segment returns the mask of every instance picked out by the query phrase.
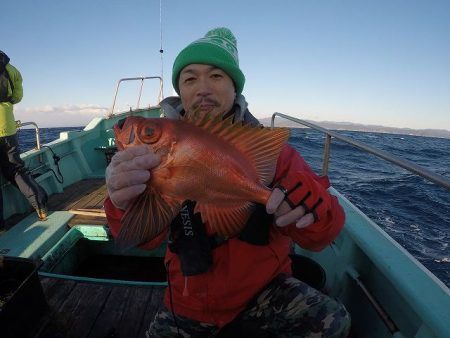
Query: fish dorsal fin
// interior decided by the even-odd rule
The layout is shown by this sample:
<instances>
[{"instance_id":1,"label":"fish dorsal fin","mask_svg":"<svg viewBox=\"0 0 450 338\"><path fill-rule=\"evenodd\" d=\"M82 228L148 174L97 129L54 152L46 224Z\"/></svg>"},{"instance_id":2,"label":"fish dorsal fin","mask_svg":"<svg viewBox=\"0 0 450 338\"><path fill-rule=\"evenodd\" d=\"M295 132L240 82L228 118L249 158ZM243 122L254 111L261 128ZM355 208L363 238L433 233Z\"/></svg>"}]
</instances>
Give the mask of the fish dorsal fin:
<instances>
[{"instance_id":1,"label":"fish dorsal fin","mask_svg":"<svg viewBox=\"0 0 450 338\"><path fill-rule=\"evenodd\" d=\"M185 114L184 120L217 136L233 145L250 159L254 166L262 184L269 185L273 179L279 154L289 138L289 129L285 128L267 128L250 126L249 124L244 125L242 122L232 123L233 117L231 116L222 120L221 116L212 116L207 112L196 111Z\"/></svg>"},{"instance_id":2,"label":"fish dorsal fin","mask_svg":"<svg viewBox=\"0 0 450 338\"><path fill-rule=\"evenodd\" d=\"M200 212L202 218L202 222L210 227L212 231L217 233L223 236L227 236L231 237L241 232L245 225L254 206L254 203L249 202L226 208L222 207L216 207L210 204L197 204L195 208L194 212Z\"/></svg>"},{"instance_id":3,"label":"fish dorsal fin","mask_svg":"<svg viewBox=\"0 0 450 338\"><path fill-rule=\"evenodd\" d=\"M150 186L148 186L147 190L139 196L133 204L128 207L121 221L122 226L116 240L119 247L124 249L143 244L157 237L164 229L175 217L178 213L181 207L180 203L170 198L165 198Z\"/></svg>"}]
</instances>

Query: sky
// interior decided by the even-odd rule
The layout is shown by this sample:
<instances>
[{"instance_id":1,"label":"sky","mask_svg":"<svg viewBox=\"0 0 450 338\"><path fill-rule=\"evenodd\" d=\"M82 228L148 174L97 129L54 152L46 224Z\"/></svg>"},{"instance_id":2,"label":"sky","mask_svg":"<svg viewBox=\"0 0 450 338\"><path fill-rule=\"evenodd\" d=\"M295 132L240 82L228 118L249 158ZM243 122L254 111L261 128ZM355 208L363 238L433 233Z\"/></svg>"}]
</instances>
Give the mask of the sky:
<instances>
[{"instance_id":1,"label":"sky","mask_svg":"<svg viewBox=\"0 0 450 338\"><path fill-rule=\"evenodd\" d=\"M24 98L15 108L15 117L23 122L34 121L41 127L83 126L96 116L105 116L111 111L117 82L121 78L143 76L163 76L165 97L173 95L171 72L174 59L183 48L215 27L229 27L237 38L240 66L246 77L244 92L251 112L258 118L270 117L275 111L313 121L348 122L419 129L450 129L450 0L416 0L328 0L245 1L241 0L160 0L146 0L16 0L2 2L0 49L6 52L24 77ZM115 111L137 106L139 82L124 82L119 91ZM140 105L144 106L157 104L159 81L153 80L145 83Z\"/></svg>"}]
</instances>

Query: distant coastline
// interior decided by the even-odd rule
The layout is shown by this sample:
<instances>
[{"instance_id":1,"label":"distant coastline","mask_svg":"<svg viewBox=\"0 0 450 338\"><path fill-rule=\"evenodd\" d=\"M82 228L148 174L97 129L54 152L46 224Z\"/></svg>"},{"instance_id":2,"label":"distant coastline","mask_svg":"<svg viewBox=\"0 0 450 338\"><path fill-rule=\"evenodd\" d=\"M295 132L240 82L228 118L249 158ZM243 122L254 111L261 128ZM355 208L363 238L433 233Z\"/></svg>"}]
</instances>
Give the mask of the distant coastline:
<instances>
[{"instance_id":1,"label":"distant coastline","mask_svg":"<svg viewBox=\"0 0 450 338\"><path fill-rule=\"evenodd\" d=\"M450 130L442 129L422 129L400 128L390 127L375 125L369 125L346 122L315 121L305 120L305 121L316 124L324 128L334 130L360 131L361 132L372 132L393 134L421 136L426 137L433 137L450 139ZM302 128L302 126L296 123L278 117L275 122L276 126L294 128ZM271 126L271 118L262 118L258 120L264 125L267 126Z\"/></svg>"},{"instance_id":2,"label":"distant coastline","mask_svg":"<svg viewBox=\"0 0 450 338\"><path fill-rule=\"evenodd\" d=\"M368 125L349 122L340 122L322 121L304 120L306 121L320 126L327 129L334 130L368 132L382 133L404 135L409 135L427 137L432 137L450 139L450 130L442 129L423 129L401 128L390 127L378 125ZM282 118L276 118L276 126L292 128L302 128L303 126ZM57 127L41 127L41 129L47 128L48 129L60 129L64 130L66 128L83 130L84 126L76 127L68 127L61 126ZM266 118L260 118L259 121L265 126L271 126L271 117ZM32 126L26 126L21 129L32 129Z\"/></svg>"}]
</instances>

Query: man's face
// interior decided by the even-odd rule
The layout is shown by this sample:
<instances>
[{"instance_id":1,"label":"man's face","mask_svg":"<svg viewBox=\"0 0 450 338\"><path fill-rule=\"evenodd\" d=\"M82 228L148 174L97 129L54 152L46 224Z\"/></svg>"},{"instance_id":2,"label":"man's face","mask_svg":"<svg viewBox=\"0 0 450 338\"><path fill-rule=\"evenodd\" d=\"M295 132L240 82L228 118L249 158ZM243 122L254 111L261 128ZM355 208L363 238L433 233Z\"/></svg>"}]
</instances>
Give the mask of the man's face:
<instances>
[{"instance_id":1,"label":"man's face","mask_svg":"<svg viewBox=\"0 0 450 338\"><path fill-rule=\"evenodd\" d=\"M232 79L222 70L214 66L201 64L192 64L187 66L181 71L179 79L179 87L180 95L183 107L188 113L197 109L209 112L215 116L219 114L221 115L231 110L236 95L234 85Z\"/></svg>"}]
</instances>

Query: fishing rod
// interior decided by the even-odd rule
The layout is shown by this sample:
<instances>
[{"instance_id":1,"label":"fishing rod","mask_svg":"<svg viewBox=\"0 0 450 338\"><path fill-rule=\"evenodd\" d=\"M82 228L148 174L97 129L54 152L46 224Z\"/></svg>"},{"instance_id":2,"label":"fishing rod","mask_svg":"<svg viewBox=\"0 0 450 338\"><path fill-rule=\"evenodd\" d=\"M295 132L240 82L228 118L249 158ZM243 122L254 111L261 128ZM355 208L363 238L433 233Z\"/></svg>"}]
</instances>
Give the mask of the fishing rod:
<instances>
[{"instance_id":1,"label":"fishing rod","mask_svg":"<svg viewBox=\"0 0 450 338\"><path fill-rule=\"evenodd\" d=\"M160 13L159 11L160 19L160 48L159 53L160 51L161 69L161 79L164 79L163 62L163 55L164 51L163 46L163 38L162 19L162 0L160 0ZM163 98L164 97L163 90L164 89L160 89L162 90L161 94Z\"/></svg>"}]
</instances>

